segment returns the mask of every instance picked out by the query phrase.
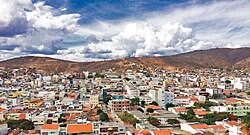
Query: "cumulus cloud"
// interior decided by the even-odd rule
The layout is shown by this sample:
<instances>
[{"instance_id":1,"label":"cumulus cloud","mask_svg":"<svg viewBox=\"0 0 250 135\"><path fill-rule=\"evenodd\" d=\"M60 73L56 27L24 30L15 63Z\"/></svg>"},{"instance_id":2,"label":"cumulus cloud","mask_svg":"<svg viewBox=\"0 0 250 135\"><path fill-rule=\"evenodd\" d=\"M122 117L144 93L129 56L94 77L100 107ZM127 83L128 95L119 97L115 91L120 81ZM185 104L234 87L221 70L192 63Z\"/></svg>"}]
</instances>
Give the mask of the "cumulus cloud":
<instances>
[{"instance_id":1,"label":"cumulus cloud","mask_svg":"<svg viewBox=\"0 0 250 135\"><path fill-rule=\"evenodd\" d=\"M78 25L77 21L81 18L79 14L60 14L60 11L55 10L50 6L45 5L44 2L38 2L33 4L31 0L0 0L0 49L8 51L16 52L20 53L21 52L31 54L37 53L48 54L54 54L59 49L63 49L62 43L64 34L69 34L75 32L77 29Z\"/></svg>"},{"instance_id":2,"label":"cumulus cloud","mask_svg":"<svg viewBox=\"0 0 250 135\"><path fill-rule=\"evenodd\" d=\"M156 26L148 24L144 22L140 23L129 23L124 29L124 30L117 35L113 36L110 41L103 41L99 43L92 43L82 47L74 47L67 49L62 50L58 50L58 54L64 57L70 56L76 58L78 57L83 58L110 59L124 57L131 57L136 56L134 57L149 56L160 56L171 55L175 54L182 53L194 50L211 48L220 46L222 44L204 41L196 39L192 29L185 27L178 23L167 23L161 26Z\"/></svg>"}]
</instances>

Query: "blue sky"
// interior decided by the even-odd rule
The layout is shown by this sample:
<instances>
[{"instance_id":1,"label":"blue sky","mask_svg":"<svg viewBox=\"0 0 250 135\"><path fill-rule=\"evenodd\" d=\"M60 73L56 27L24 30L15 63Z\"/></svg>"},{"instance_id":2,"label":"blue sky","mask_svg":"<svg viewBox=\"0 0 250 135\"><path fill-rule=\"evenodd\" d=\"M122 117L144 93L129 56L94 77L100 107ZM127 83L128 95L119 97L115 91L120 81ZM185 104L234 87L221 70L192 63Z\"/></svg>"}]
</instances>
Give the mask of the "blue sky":
<instances>
[{"instance_id":1,"label":"blue sky","mask_svg":"<svg viewBox=\"0 0 250 135\"><path fill-rule=\"evenodd\" d=\"M226 47L233 48L250 46L249 35L250 37L250 12L249 14L250 2L247 0L152 0L44 0L18 0L12 1L0 0L0 60L7 59L14 57L30 55L46 56L77 61L87 61L119 58L124 57L161 56L177 54L196 50L207 49L218 47Z\"/></svg>"}]
</instances>

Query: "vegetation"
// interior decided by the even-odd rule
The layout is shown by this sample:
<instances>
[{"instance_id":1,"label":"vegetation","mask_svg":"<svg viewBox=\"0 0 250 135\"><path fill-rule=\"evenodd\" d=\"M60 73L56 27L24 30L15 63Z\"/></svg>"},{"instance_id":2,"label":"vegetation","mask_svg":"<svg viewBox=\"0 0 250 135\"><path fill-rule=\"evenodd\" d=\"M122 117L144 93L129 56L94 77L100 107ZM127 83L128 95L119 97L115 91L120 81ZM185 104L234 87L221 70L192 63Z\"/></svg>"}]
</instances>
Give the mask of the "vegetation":
<instances>
[{"instance_id":1,"label":"vegetation","mask_svg":"<svg viewBox=\"0 0 250 135\"><path fill-rule=\"evenodd\" d=\"M102 121L109 121L108 115L106 113L102 112L101 112L99 116L99 120Z\"/></svg>"},{"instance_id":2,"label":"vegetation","mask_svg":"<svg viewBox=\"0 0 250 135\"><path fill-rule=\"evenodd\" d=\"M165 106L165 107L167 111L169 107L175 107L175 105L171 103L167 103Z\"/></svg>"},{"instance_id":3,"label":"vegetation","mask_svg":"<svg viewBox=\"0 0 250 135\"><path fill-rule=\"evenodd\" d=\"M168 119L167 122L173 126L174 129L175 125L179 125L180 123L180 121L176 119Z\"/></svg>"},{"instance_id":4,"label":"vegetation","mask_svg":"<svg viewBox=\"0 0 250 135\"><path fill-rule=\"evenodd\" d=\"M95 75L96 78L104 78L105 75L97 73Z\"/></svg>"},{"instance_id":5,"label":"vegetation","mask_svg":"<svg viewBox=\"0 0 250 135\"><path fill-rule=\"evenodd\" d=\"M137 107L137 110L143 113L144 113L144 110L143 109L139 107L138 109Z\"/></svg>"},{"instance_id":6,"label":"vegetation","mask_svg":"<svg viewBox=\"0 0 250 135\"><path fill-rule=\"evenodd\" d=\"M209 110L209 107L213 106L217 106L218 104L213 102L207 101L204 103L196 103L198 102L194 103L195 108L203 108L207 110Z\"/></svg>"},{"instance_id":7,"label":"vegetation","mask_svg":"<svg viewBox=\"0 0 250 135\"><path fill-rule=\"evenodd\" d=\"M111 100L111 96L106 96L103 100L104 103L107 104L108 104L109 100Z\"/></svg>"},{"instance_id":8,"label":"vegetation","mask_svg":"<svg viewBox=\"0 0 250 135\"><path fill-rule=\"evenodd\" d=\"M242 122L244 126L243 127L246 131L250 131L250 114L249 111L245 117L243 117Z\"/></svg>"},{"instance_id":9,"label":"vegetation","mask_svg":"<svg viewBox=\"0 0 250 135\"><path fill-rule=\"evenodd\" d=\"M154 105L158 106L158 103L155 101L152 102L148 104L150 105Z\"/></svg>"},{"instance_id":10,"label":"vegetation","mask_svg":"<svg viewBox=\"0 0 250 135\"><path fill-rule=\"evenodd\" d=\"M58 123L63 123L67 121L67 120L61 117L58 118Z\"/></svg>"},{"instance_id":11,"label":"vegetation","mask_svg":"<svg viewBox=\"0 0 250 135\"><path fill-rule=\"evenodd\" d=\"M153 117L150 117L146 120L148 120L151 125L152 123L152 125L157 127L158 126L161 124L159 120L157 118Z\"/></svg>"},{"instance_id":12,"label":"vegetation","mask_svg":"<svg viewBox=\"0 0 250 135\"><path fill-rule=\"evenodd\" d=\"M141 102L141 106L144 107L145 107L145 101L143 99Z\"/></svg>"},{"instance_id":13,"label":"vegetation","mask_svg":"<svg viewBox=\"0 0 250 135\"><path fill-rule=\"evenodd\" d=\"M34 128L34 123L31 121L24 119L20 119L22 120L7 120L7 124L10 129L11 127L11 130L13 130L17 128L19 128L25 130L33 130Z\"/></svg>"},{"instance_id":14,"label":"vegetation","mask_svg":"<svg viewBox=\"0 0 250 135\"><path fill-rule=\"evenodd\" d=\"M97 114L98 115L102 113L103 111L101 109L97 109L96 115Z\"/></svg>"},{"instance_id":15,"label":"vegetation","mask_svg":"<svg viewBox=\"0 0 250 135\"><path fill-rule=\"evenodd\" d=\"M140 103L140 101L138 97L134 97L136 98L131 99L131 106L139 105Z\"/></svg>"},{"instance_id":16,"label":"vegetation","mask_svg":"<svg viewBox=\"0 0 250 135\"><path fill-rule=\"evenodd\" d=\"M153 113L154 111L155 110L151 108L147 108L147 110L146 111L150 113Z\"/></svg>"},{"instance_id":17,"label":"vegetation","mask_svg":"<svg viewBox=\"0 0 250 135\"><path fill-rule=\"evenodd\" d=\"M126 113L122 113L118 115L121 119L122 121L127 122L134 125L137 123L139 123L139 119L138 121L132 114Z\"/></svg>"}]
</instances>

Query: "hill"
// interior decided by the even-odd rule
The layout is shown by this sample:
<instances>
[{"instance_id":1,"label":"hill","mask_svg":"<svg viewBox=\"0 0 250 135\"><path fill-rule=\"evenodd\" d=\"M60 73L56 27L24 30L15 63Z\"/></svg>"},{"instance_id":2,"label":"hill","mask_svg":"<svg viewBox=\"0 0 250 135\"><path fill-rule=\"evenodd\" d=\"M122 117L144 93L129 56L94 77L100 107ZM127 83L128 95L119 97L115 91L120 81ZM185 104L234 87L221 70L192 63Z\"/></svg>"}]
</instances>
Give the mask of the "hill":
<instances>
[{"instance_id":1,"label":"hill","mask_svg":"<svg viewBox=\"0 0 250 135\"><path fill-rule=\"evenodd\" d=\"M3 61L0 61L0 67L4 67L10 69L23 67L24 68L34 68L45 71L48 73L70 72L89 71L99 71L112 68L114 71L121 72L127 69L141 69L158 68L156 67L162 68L166 70L178 68L194 69L195 68L212 68L210 67L219 68L228 68L245 69L249 69L250 65L250 48L239 48L235 49L225 48L215 48L217 49L203 50L196 51L175 55L171 56L155 57L143 57L139 58L135 57L131 58L123 58L112 60L93 62L75 62L57 59L47 57L43 57L29 56L16 58Z\"/></svg>"}]
</instances>

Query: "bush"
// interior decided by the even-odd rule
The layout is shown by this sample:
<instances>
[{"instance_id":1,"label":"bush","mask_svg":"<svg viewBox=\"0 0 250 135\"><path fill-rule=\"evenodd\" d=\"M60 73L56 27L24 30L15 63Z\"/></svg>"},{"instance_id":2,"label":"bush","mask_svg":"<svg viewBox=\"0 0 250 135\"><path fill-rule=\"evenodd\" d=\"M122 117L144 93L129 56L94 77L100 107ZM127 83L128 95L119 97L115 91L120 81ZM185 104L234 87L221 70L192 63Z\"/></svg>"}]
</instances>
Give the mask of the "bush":
<instances>
[{"instance_id":1,"label":"bush","mask_svg":"<svg viewBox=\"0 0 250 135\"><path fill-rule=\"evenodd\" d=\"M143 113L144 113L144 110L141 108L137 108L137 110Z\"/></svg>"},{"instance_id":2,"label":"bush","mask_svg":"<svg viewBox=\"0 0 250 135\"><path fill-rule=\"evenodd\" d=\"M11 130L13 130L17 128L19 128L25 130L33 130L34 128L34 123L31 121L24 119L20 119L22 120L7 120L7 124L10 129L11 127Z\"/></svg>"},{"instance_id":3,"label":"bush","mask_svg":"<svg viewBox=\"0 0 250 135\"><path fill-rule=\"evenodd\" d=\"M150 113L153 113L154 111L155 110L151 108L147 108L147 110L146 111Z\"/></svg>"},{"instance_id":4,"label":"bush","mask_svg":"<svg viewBox=\"0 0 250 135\"><path fill-rule=\"evenodd\" d=\"M101 114L100 112L99 119L101 121L109 121L108 115L106 113L102 112Z\"/></svg>"},{"instance_id":5,"label":"bush","mask_svg":"<svg viewBox=\"0 0 250 135\"><path fill-rule=\"evenodd\" d=\"M123 113L118 115L121 119L121 120L125 122L129 122L131 124L136 125L134 124L139 123L139 119L138 121L132 114L127 113Z\"/></svg>"},{"instance_id":6,"label":"bush","mask_svg":"<svg viewBox=\"0 0 250 135\"><path fill-rule=\"evenodd\" d=\"M158 103L155 101L152 102L148 105L154 105L158 106Z\"/></svg>"},{"instance_id":7,"label":"bush","mask_svg":"<svg viewBox=\"0 0 250 135\"><path fill-rule=\"evenodd\" d=\"M153 117L149 117L148 120L151 125L152 123L152 125L157 127L158 126L161 124L159 120L157 118Z\"/></svg>"}]
</instances>

